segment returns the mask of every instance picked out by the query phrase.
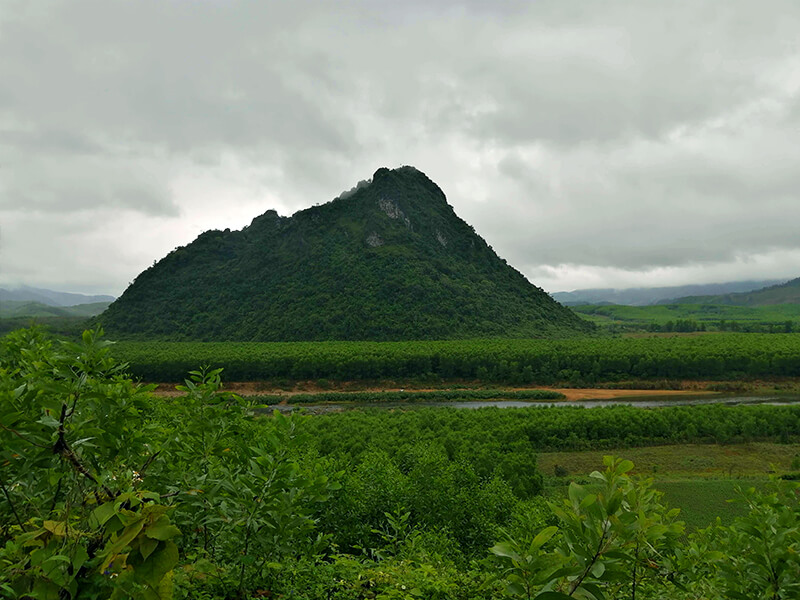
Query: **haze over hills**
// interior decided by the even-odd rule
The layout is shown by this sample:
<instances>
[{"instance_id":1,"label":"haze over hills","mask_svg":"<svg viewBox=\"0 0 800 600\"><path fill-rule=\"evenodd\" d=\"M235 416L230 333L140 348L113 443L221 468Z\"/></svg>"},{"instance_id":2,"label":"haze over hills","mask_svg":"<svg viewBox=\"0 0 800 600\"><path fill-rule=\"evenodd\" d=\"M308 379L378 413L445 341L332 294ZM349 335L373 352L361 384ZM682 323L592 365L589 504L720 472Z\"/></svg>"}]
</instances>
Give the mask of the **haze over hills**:
<instances>
[{"instance_id":1,"label":"haze over hills","mask_svg":"<svg viewBox=\"0 0 800 600\"><path fill-rule=\"evenodd\" d=\"M227 340L376 340L437 339L496 336L541 336L566 335L592 331L594 327L555 301L500 258L473 229L456 215L439 187L413 166L392 170L380 168L369 182L364 182L332 201L283 218L270 209L241 231L207 231L189 245L175 249L155 265L145 270L99 319L112 336L170 339Z\"/></svg>"},{"instance_id":2,"label":"haze over hills","mask_svg":"<svg viewBox=\"0 0 800 600\"><path fill-rule=\"evenodd\" d=\"M83 317L87 318L101 314L109 305L110 301L77 304L72 306L56 306L30 301L0 301L0 318L40 317Z\"/></svg>"},{"instance_id":3,"label":"haze over hills","mask_svg":"<svg viewBox=\"0 0 800 600\"><path fill-rule=\"evenodd\" d=\"M756 290L769 286L781 283L785 280L765 280L763 281L746 281L678 286L645 288L611 289L591 289L577 290L570 292L558 292L551 294L554 299L567 306L573 306L591 304L613 304L637 306L643 306L671 302L678 298L705 295L723 295Z\"/></svg>"},{"instance_id":4,"label":"haze over hills","mask_svg":"<svg viewBox=\"0 0 800 600\"><path fill-rule=\"evenodd\" d=\"M741 293L730 293L713 295L691 296L683 297L670 301L676 304L714 304L740 306L767 306L772 305L800 303L800 277L777 285L773 285L752 291L748 291Z\"/></svg>"},{"instance_id":5,"label":"haze over hills","mask_svg":"<svg viewBox=\"0 0 800 600\"><path fill-rule=\"evenodd\" d=\"M15 302L35 302L47 306L66 307L84 304L103 302L109 303L115 300L114 296L106 295L88 295L76 293L61 292L48 289L25 286L18 287L7 289L0 288L0 303Z\"/></svg>"}]
</instances>

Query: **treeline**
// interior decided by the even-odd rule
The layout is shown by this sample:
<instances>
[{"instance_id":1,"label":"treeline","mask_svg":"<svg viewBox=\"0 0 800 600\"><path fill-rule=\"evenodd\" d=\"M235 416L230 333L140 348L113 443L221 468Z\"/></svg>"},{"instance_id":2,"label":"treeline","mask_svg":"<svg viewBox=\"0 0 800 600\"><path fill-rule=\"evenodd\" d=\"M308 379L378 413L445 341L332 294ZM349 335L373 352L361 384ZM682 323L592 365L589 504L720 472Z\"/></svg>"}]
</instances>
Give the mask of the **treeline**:
<instances>
[{"instance_id":1,"label":"treeline","mask_svg":"<svg viewBox=\"0 0 800 600\"><path fill-rule=\"evenodd\" d=\"M792 333L796 331L795 323L790 320L779 322L750 322L734 320L721 320L708 324L690 319L678 319L674 321L670 320L665 323L649 323L645 329L650 332L671 332L686 333L711 331L728 332L755 333L775 334L780 333Z\"/></svg>"},{"instance_id":2,"label":"treeline","mask_svg":"<svg viewBox=\"0 0 800 600\"><path fill-rule=\"evenodd\" d=\"M651 332L678 332L682 333L697 332L702 332L706 331L706 324L689 319L679 319L675 321L668 321L664 324L654 323L649 324L646 329Z\"/></svg>"},{"instance_id":3,"label":"treeline","mask_svg":"<svg viewBox=\"0 0 800 600\"><path fill-rule=\"evenodd\" d=\"M716 323L716 328L718 331L733 332L758 333L790 333L798 331L796 323L791 320L780 322L750 323L746 322L721 320Z\"/></svg>"},{"instance_id":4,"label":"treeline","mask_svg":"<svg viewBox=\"0 0 800 600\"><path fill-rule=\"evenodd\" d=\"M724 444L766 440L787 442L800 440L800 406L756 406L702 405L647 409L621 405L590 409L569 406L465 410L442 408L424 408L389 412L379 409L356 410L333 414L317 415L306 424L321 454L357 456L368 449L378 448L392 455L401 452L409 439L434 442L441 445L450 457L461 457L471 462L484 474L488 467L481 466L481 448L522 448L527 452L602 449L685 443L715 443Z\"/></svg>"},{"instance_id":5,"label":"treeline","mask_svg":"<svg viewBox=\"0 0 800 600\"><path fill-rule=\"evenodd\" d=\"M534 340L529 339L391 342L301 342L279 343L157 342L122 342L114 346L114 355L120 360L128 362L131 375L146 381L178 382L199 363L222 368L228 381L249 381L288 378L302 380L328 379L349 380L433 377L473 379L523 384L565 382L576 384L637 378L740 378L750 376L800 376L800 336L792 334L761 335L757 334L720 334L677 338Z\"/></svg>"}]
</instances>

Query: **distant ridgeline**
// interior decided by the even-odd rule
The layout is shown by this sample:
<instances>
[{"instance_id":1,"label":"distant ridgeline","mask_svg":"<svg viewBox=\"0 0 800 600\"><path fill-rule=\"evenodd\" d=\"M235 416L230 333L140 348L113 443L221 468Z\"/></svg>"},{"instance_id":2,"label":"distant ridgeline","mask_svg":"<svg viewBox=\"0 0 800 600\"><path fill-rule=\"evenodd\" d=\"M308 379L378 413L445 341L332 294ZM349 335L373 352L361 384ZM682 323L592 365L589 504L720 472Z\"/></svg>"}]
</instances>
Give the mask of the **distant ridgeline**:
<instances>
[{"instance_id":1,"label":"distant ridgeline","mask_svg":"<svg viewBox=\"0 0 800 600\"><path fill-rule=\"evenodd\" d=\"M684 297L669 301L674 304L715 304L739 306L767 306L783 304L800 304L800 277L781 284L762 288L754 291L716 295L696 296Z\"/></svg>"},{"instance_id":2,"label":"distant ridgeline","mask_svg":"<svg viewBox=\"0 0 800 600\"><path fill-rule=\"evenodd\" d=\"M593 331L593 326L556 302L495 254L491 247L454 213L440 188L412 166L391 170L381 167L372 178L331 202L282 217L271 209L240 231L207 231L189 245L178 248L138 276L128 289L98 319L111 336L185 340L251 340L255 341L440 339L497 336L520 337L558 336Z\"/></svg>"}]
</instances>

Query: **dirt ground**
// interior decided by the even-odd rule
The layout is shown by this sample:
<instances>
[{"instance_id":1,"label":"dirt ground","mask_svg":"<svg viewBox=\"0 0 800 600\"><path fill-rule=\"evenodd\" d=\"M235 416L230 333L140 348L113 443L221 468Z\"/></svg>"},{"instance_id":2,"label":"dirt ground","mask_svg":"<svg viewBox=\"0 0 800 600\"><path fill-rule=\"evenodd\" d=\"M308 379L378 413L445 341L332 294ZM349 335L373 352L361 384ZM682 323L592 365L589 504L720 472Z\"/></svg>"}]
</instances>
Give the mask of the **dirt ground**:
<instances>
[{"instance_id":1,"label":"dirt ground","mask_svg":"<svg viewBox=\"0 0 800 600\"><path fill-rule=\"evenodd\" d=\"M408 387L404 388L387 386L377 387L361 387L353 388L345 383L333 389L321 389L311 382L299 383L291 389L284 389L276 388L264 382L229 382L224 385L224 390L244 396L257 395L262 396L266 395L287 396L304 393L343 392L354 391L367 392L418 391L433 391L446 388L415 388ZM580 388L561 388L541 386L521 387L500 387L496 389L509 390L541 389L556 391L564 394L567 401L588 400L600 400L633 397L668 396L711 394L716 393L703 390L699 385L680 390L669 389L659 390ZM176 397L184 394L175 389L175 384L160 383L155 391L156 395L164 397Z\"/></svg>"}]
</instances>

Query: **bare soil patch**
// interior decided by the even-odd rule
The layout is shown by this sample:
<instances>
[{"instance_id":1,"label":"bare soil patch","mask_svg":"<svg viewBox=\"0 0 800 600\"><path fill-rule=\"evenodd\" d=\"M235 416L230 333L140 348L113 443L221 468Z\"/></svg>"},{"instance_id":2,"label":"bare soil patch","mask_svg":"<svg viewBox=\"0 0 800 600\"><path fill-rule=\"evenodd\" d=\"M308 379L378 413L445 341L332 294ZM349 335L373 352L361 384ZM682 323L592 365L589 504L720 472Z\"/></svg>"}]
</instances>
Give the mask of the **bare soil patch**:
<instances>
[{"instance_id":1,"label":"bare soil patch","mask_svg":"<svg viewBox=\"0 0 800 600\"><path fill-rule=\"evenodd\" d=\"M348 383L339 384L333 388L321 388L311 382L301 382L288 389L275 387L266 382L231 382L224 384L224 390L244 396L290 396L298 394L319 393L334 391L339 392L356 391L363 392L432 391L444 389L476 389L476 386L430 387L402 387L384 386L376 387L352 386ZM682 390L667 389L659 390L588 388L567 388L540 386L505 386L488 389L506 390L526 390L537 389L557 391L565 395L565 401L590 400L601 400L636 397L671 396L709 394L716 393L692 386ZM160 397L175 397L183 395L183 392L177 391L174 384L160 383L154 393Z\"/></svg>"}]
</instances>

